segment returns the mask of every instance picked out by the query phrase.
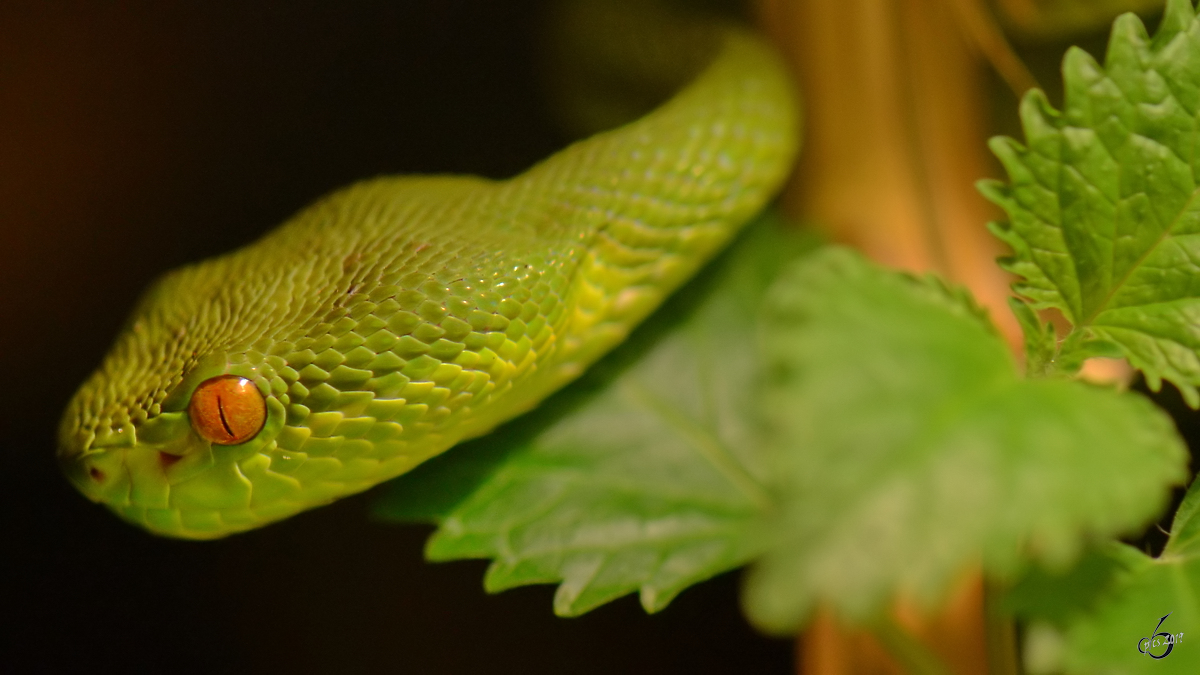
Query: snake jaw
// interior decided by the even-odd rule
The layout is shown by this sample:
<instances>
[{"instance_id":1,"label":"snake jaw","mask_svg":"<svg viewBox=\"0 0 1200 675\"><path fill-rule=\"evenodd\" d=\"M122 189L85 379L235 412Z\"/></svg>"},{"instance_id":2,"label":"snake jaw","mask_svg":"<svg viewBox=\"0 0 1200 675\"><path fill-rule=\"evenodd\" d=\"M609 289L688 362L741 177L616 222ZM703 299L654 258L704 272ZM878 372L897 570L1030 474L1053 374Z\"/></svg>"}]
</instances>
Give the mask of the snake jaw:
<instances>
[{"instance_id":1,"label":"snake jaw","mask_svg":"<svg viewBox=\"0 0 1200 675\"><path fill-rule=\"evenodd\" d=\"M212 450L211 444L198 437L192 429L186 411L166 411L151 415L122 401L113 403L104 396L106 371L103 367L76 395L69 406L59 434L58 461L69 480L89 500L103 504L127 521L166 536L197 538L185 524L187 509L194 511L193 517L203 518L204 505L180 505L180 496L204 490L205 476L222 460ZM191 482L196 482L198 486L180 489Z\"/></svg>"},{"instance_id":2,"label":"snake jaw","mask_svg":"<svg viewBox=\"0 0 1200 675\"><path fill-rule=\"evenodd\" d=\"M257 525L261 520L249 510L249 486L236 467L239 453L227 454L191 434L181 442L174 444L168 451L159 446L147 444L96 449L83 453L64 452L58 457L64 473L80 492L91 501L101 503L127 521L163 536L198 539L211 538ZM244 483L242 491L230 490L229 476ZM243 523L240 528L230 523Z\"/></svg>"}]
</instances>

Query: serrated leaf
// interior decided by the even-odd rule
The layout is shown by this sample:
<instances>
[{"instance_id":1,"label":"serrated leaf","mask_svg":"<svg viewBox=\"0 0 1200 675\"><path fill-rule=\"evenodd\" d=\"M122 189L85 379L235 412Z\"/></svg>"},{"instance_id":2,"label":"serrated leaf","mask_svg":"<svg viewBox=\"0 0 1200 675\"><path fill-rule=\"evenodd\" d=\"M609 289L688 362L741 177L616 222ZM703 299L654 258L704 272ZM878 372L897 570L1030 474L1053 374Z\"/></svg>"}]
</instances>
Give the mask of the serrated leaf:
<instances>
[{"instance_id":1,"label":"serrated leaf","mask_svg":"<svg viewBox=\"0 0 1200 675\"><path fill-rule=\"evenodd\" d=\"M1200 673L1200 511L1200 485L1199 481L1193 483L1175 516L1167 546L1160 557L1153 558L1128 546L1120 545L1117 553L1121 559L1118 574L1090 599L1089 611L1072 611L1065 620L1054 621L1065 631L1064 667L1068 673ZM1155 659L1144 653L1147 645L1140 640L1152 636L1154 627L1165 617L1157 631L1176 635L1182 633L1184 637L1165 658ZM1157 657L1166 652L1166 644L1150 648Z\"/></svg>"},{"instance_id":2,"label":"serrated leaf","mask_svg":"<svg viewBox=\"0 0 1200 675\"><path fill-rule=\"evenodd\" d=\"M918 279L877 268L846 249L827 249L801 261L782 276L769 295L763 329L763 357L768 379L763 402L777 445L778 540L751 572L745 599L748 614L763 630L792 633L820 602L854 621L868 621L899 596L930 603L978 561L992 574L1009 574L1026 555L1060 567L1075 557L1088 537L1126 532L1145 523L1163 508L1170 484L1184 479L1187 454L1169 418L1142 397L1064 380L1021 380L1004 342L974 307L933 279Z\"/></svg>"},{"instance_id":3,"label":"serrated leaf","mask_svg":"<svg viewBox=\"0 0 1200 675\"><path fill-rule=\"evenodd\" d=\"M636 590L646 611L658 611L687 586L741 565L761 549L757 529L770 502L762 486L764 466L756 414L754 320L763 294L782 262L812 244L781 233L778 221L759 223L702 277L685 288L619 349L532 415L433 461L394 482L377 509L382 517L438 520L441 525L426 547L430 559L493 558L484 583L490 592L528 584L561 582L555 598L555 612L574 616Z\"/></svg>"},{"instance_id":4,"label":"serrated leaf","mask_svg":"<svg viewBox=\"0 0 1200 675\"><path fill-rule=\"evenodd\" d=\"M1170 0L1156 37L1149 38L1139 18L1129 13L1115 22L1104 67L1079 48L1071 48L1064 60L1065 104L1061 113L1053 109L1039 90L1025 95L1020 112L1027 145L1004 138L993 139L991 146L1010 176L1011 185L983 181L981 191L1008 212L1010 222L993 226L993 231L1015 251L1004 267L1024 279L1015 288L1039 308L1057 307L1087 338L1116 344L1156 390L1162 378L1175 382L1193 407L1200 405L1200 274L1200 203L1196 171L1197 117L1200 112L1200 25L1188 0Z\"/></svg>"},{"instance_id":5,"label":"serrated leaf","mask_svg":"<svg viewBox=\"0 0 1200 675\"><path fill-rule=\"evenodd\" d=\"M1031 376L1040 376L1048 373L1052 367L1052 363L1057 353L1057 338L1052 325L1044 323L1028 303L1018 298L1009 297L1009 305L1022 329L1024 340L1024 350L1026 357L1026 373Z\"/></svg>"}]
</instances>

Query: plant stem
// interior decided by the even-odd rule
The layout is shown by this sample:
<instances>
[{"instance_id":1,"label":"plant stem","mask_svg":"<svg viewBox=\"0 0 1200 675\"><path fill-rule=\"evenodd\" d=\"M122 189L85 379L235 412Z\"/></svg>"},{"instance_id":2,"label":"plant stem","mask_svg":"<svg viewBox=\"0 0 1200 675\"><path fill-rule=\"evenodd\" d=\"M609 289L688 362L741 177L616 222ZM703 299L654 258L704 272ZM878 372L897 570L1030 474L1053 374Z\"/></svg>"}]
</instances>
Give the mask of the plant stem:
<instances>
[{"instance_id":1,"label":"plant stem","mask_svg":"<svg viewBox=\"0 0 1200 675\"><path fill-rule=\"evenodd\" d=\"M880 641L905 670L912 675L950 675L950 670L930 651L918 640L913 637L893 620L888 619L875 627L873 632Z\"/></svg>"},{"instance_id":2,"label":"plant stem","mask_svg":"<svg viewBox=\"0 0 1200 675\"><path fill-rule=\"evenodd\" d=\"M800 164L782 198L785 211L800 222L812 223L837 241L855 246L879 263L913 271L936 271L952 281L967 285L1017 347L1020 333L1007 306L1009 278L993 262L1003 247L984 227L998 213L975 190L974 181L996 171L988 150L987 67L974 40L963 31L963 22L947 0L804 0L756 0L761 23L793 63L804 100L805 135Z\"/></svg>"},{"instance_id":3,"label":"plant stem","mask_svg":"<svg viewBox=\"0 0 1200 675\"><path fill-rule=\"evenodd\" d=\"M805 137L800 164L783 196L784 210L799 222L813 223L836 241L853 245L875 260L891 267L921 272L936 271L949 280L968 286L1018 352L1022 346L1021 332L1007 304L1009 278L993 262L1003 247L984 227L997 213L975 190L974 181L996 171L987 149L988 123L986 67L979 50L1003 46L972 11L982 11L982 4L936 0L754 0L760 21L792 63L804 99ZM845 653L844 646L860 640L854 631L831 621L829 630L811 633L800 649L812 667L808 675L855 675L884 672L880 661L842 662L825 656ZM947 629L959 631L955 644L980 649L948 660L956 673L982 673L987 667L982 603L978 594L954 612L958 620ZM945 637L945 629L912 633L906 641L923 640L926 650ZM952 612L947 606L931 613L935 620L914 625L939 625L935 617ZM964 31L964 15L974 30L974 38ZM971 583L980 584L977 570Z\"/></svg>"},{"instance_id":4,"label":"plant stem","mask_svg":"<svg viewBox=\"0 0 1200 675\"><path fill-rule=\"evenodd\" d=\"M1018 655L1015 622L999 607L1004 588L997 583L984 581L984 607L986 627L986 637L988 668L989 675L1019 675Z\"/></svg>"}]
</instances>

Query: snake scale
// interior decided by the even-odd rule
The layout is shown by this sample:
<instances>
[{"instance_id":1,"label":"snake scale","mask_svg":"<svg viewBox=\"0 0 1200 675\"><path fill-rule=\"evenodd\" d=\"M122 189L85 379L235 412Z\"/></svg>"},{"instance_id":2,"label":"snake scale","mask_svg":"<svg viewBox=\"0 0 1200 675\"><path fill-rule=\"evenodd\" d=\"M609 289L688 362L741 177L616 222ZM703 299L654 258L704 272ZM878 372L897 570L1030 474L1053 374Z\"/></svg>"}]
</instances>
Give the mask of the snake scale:
<instances>
[{"instance_id":1,"label":"snake scale","mask_svg":"<svg viewBox=\"0 0 1200 675\"><path fill-rule=\"evenodd\" d=\"M702 40L706 56L680 91L640 119L572 144L516 177L498 181L462 176L377 177L334 192L241 250L170 272L148 289L101 365L70 401L59 430L58 458L72 482L89 498L156 534L204 540L254 528L372 487L534 406L609 350L720 248L762 207L782 182L796 150L796 113L788 79L772 50L748 30L714 24Z\"/></svg>"}]
</instances>

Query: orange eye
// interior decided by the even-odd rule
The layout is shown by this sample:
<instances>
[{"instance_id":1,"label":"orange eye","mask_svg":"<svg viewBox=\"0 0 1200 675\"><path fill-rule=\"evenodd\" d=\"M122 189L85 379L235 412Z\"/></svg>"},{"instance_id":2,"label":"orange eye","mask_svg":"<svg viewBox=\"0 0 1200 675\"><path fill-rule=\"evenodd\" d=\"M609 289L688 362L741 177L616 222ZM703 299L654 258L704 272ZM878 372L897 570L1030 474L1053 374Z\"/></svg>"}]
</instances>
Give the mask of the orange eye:
<instances>
[{"instance_id":1,"label":"orange eye","mask_svg":"<svg viewBox=\"0 0 1200 675\"><path fill-rule=\"evenodd\" d=\"M233 375L223 375L206 380L198 386L192 396L188 409L193 428L205 439L218 445L230 445L242 443L251 439L262 429L266 418L266 407L264 398L254 383L247 379Z\"/></svg>"}]
</instances>

